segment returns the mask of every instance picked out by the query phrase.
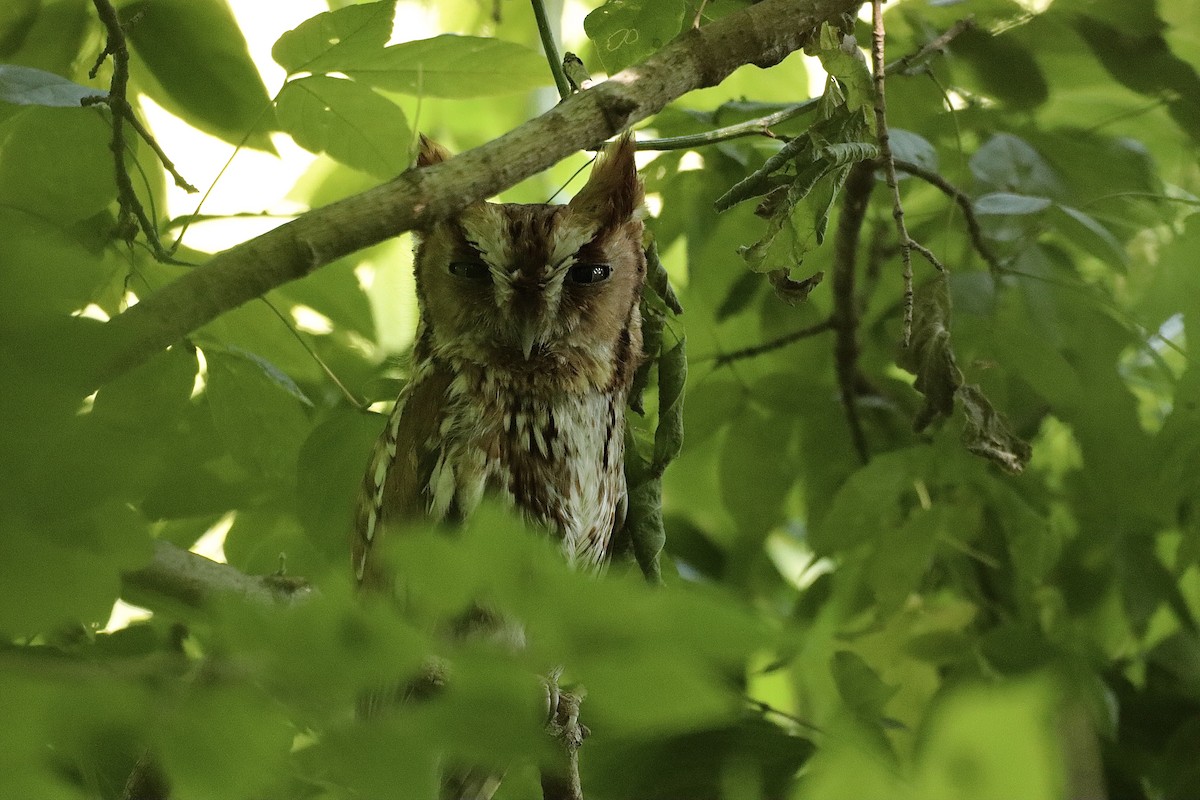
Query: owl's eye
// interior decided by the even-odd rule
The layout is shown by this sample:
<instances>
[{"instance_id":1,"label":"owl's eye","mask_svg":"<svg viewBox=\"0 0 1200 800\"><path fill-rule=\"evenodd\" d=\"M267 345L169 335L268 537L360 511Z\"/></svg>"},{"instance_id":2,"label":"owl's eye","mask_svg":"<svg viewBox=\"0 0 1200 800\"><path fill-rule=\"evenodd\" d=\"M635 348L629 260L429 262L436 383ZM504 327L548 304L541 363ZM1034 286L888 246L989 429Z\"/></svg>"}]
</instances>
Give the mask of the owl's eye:
<instances>
[{"instance_id":1,"label":"owl's eye","mask_svg":"<svg viewBox=\"0 0 1200 800\"><path fill-rule=\"evenodd\" d=\"M579 284L597 284L605 281L612 275L612 268L607 264L582 263L572 266L567 273L567 280L572 283Z\"/></svg>"},{"instance_id":2,"label":"owl's eye","mask_svg":"<svg viewBox=\"0 0 1200 800\"><path fill-rule=\"evenodd\" d=\"M491 283L491 275L489 269L484 263L471 261L469 262L452 262L449 266L449 270L452 275L480 283Z\"/></svg>"}]
</instances>

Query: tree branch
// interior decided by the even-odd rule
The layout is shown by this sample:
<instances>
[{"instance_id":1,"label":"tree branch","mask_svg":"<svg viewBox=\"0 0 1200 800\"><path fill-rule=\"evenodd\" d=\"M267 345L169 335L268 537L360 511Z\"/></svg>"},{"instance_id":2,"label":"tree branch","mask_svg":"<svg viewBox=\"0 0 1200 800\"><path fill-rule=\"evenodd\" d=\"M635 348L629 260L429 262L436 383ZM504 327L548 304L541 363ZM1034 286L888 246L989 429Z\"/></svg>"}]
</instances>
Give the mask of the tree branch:
<instances>
[{"instance_id":1,"label":"tree branch","mask_svg":"<svg viewBox=\"0 0 1200 800\"><path fill-rule=\"evenodd\" d=\"M994 276L1003 269L999 260L986 244L974 208L972 199L965 193L938 173L924 168L917 164L895 158L894 162L897 168L923 180L941 191L957 203L964 215L969 236L976 250L988 265Z\"/></svg>"},{"instance_id":2,"label":"tree branch","mask_svg":"<svg viewBox=\"0 0 1200 800\"><path fill-rule=\"evenodd\" d=\"M544 0L532 0L532 6L543 48L551 72L561 99L566 99L572 92L571 85L567 78L545 7Z\"/></svg>"},{"instance_id":3,"label":"tree branch","mask_svg":"<svg viewBox=\"0 0 1200 800\"><path fill-rule=\"evenodd\" d=\"M832 319L827 319L802 329L789 333L763 343L726 353L718 354L715 358L714 367L722 367L736 361L761 355L833 329L834 324Z\"/></svg>"},{"instance_id":4,"label":"tree branch","mask_svg":"<svg viewBox=\"0 0 1200 800\"><path fill-rule=\"evenodd\" d=\"M246 575L233 567L216 562L164 541L156 541L151 562L141 569L127 573L123 577L126 586L167 596L191 607L201 608L218 596L239 596L256 604L272 606L300 602L311 596L315 591L305 580L275 575L261 576Z\"/></svg>"},{"instance_id":5,"label":"tree branch","mask_svg":"<svg viewBox=\"0 0 1200 800\"><path fill-rule=\"evenodd\" d=\"M816 109L821 98L816 97L757 118L696 134L641 140L635 143L636 150L664 151L683 149L692 149L750 135L762 135L774 138L770 128ZM942 34L929 41L916 51L887 64L884 71L885 76L911 72L934 54L942 51L954 37L975 26L973 19L964 19L956 22Z\"/></svg>"},{"instance_id":6,"label":"tree branch","mask_svg":"<svg viewBox=\"0 0 1200 800\"><path fill-rule=\"evenodd\" d=\"M857 296L855 292L856 266L860 234L875 181L873 162L859 162L851 169L844 187L844 201L839 219L834 249L832 290L834 306L831 322L835 332L834 356L836 373L842 402L856 453L864 465L869 460L870 452L859 417L857 403L859 376L857 360L859 353L857 336L858 320Z\"/></svg>"},{"instance_id":7,"label":"tree branch","mask_svg":"<svg viewBox=\"0 0 1200 800\"><path fill-rule=\"evenodd\" d=\"M407 171L386 184L318 209L218 255L111 320L102 329L104 357L95 366L89 382L96 385L138 365L210 320L288 281L295 280L346 255L408 231L423 228L470 203L492 195L661 110L668 103L691 90L716 85L743 63L771 66L802 45L811 30L823 21L857 9L862 0L765 0L694 31L690 29L644 61L587 90L576 93L551 110L499 138L439 164Z\"/></svg>"},{"instance_id":8,"label":"tree branch","mask_svg":"<svg viewBox=\"0 0 1200 800\"><path fill-rule=\"evenodd\" d=\"M109 145L114 157L115 181L118 189L119 207L117 223L118 235L132 243L139 228L157 259L164 261L172 260L161 243L156 226L150 219L137 195L125 163L126 144L124 126L126 120L149 145L179 187L193 193L198 191L185 180L148 130L141 124L127 98L129 77L129 53L124 31L117 12L110 0L92 0L97 14L106 31L105 45L89 73L94 78L106 57L112 56L113 70L109 91L106 95L84 99L84 105L101 103L109 106L111 113L112 137Z\"/></svg>"}]
</instances>

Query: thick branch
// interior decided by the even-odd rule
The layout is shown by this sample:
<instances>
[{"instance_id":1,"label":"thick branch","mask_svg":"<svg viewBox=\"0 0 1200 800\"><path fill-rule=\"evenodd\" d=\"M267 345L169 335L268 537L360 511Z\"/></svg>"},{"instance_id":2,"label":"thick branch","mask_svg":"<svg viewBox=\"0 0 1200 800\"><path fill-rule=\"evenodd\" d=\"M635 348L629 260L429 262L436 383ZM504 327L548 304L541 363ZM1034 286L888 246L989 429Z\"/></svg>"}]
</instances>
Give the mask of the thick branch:
<instances>
[{"instance_id":1,"label":"thick branch","mask_svg":"<svg viewBox=\"0 0 1200 800\"><path fill-rule=\"evenodd\" d=\"M100 383L138 365L218 315L346 255L407 231L423 228L470 203L492 195L661 110L668 103L694 89L716 85L743 63L771 66L802 45L811 30L822 21L857 9L862 0L765 0L696 30L689 30L644 61L587 90L576 93L545 114L495 140L439 164L403 173L391 182L311 212L223 253L114 318L104 328L106 356L97 366L91 383Z\"/></svg>"},{"instance_id":2,"label":"thick branch","mask_svg":"<svg viewBox=\"0 0 1200 800\"><path fill-rule=\"evenodd\" d=\"M192 607L202 607L218 596L239 596L257 604L268 605L288 604L298 602L312 595L313 589L303 580L278 576L249 576L228 565L216 562L164 541L157 541L151 561L145 568L123 575L126 586L167 596Z\"/></svg>"}]
</instances>

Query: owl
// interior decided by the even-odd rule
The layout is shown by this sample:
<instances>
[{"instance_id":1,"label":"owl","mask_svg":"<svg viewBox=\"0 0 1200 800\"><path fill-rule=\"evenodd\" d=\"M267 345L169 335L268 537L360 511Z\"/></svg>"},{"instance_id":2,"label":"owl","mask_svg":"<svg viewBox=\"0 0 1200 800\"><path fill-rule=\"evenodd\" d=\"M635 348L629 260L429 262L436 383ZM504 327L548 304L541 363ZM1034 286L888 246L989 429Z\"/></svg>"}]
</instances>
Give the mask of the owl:
<instances>
[{"instance_id":1,"label":"owl","mask_svg":"<svg viewBox=\"0 0 1200 800\"><path fill-rule=\"evenodd\" d=\"M633 141L626 135L598 159L584 188L566 205L477 203L419 233L414 269L420 316L410 376L373 450L363 482L353 549L353 566L359 583L368 587L388 584L382 565L373 557L386 531L411 519L454 520L468 516L486 494L501 497L557 537L567 561L586 568L602 566L626 512L626 488L623 471L625 406L628 391L643 354L639 303L647 267L642 247L642 186L635 169ZM449 157L440 146L422 136L417 164L424 167Z\"/></svg>"}]
</instances>

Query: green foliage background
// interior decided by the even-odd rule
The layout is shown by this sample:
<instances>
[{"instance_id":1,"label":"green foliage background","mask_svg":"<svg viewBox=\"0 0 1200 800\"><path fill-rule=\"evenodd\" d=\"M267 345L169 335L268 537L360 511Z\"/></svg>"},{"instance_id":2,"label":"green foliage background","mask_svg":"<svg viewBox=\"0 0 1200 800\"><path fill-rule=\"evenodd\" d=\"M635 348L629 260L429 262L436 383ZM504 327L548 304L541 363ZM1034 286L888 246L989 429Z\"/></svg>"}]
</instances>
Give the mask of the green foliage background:
<instances>
[{"instance_id":1,"label":"green foliage background","mask_svg":"<svg viewBox=\"0 0 1200 800\"><path fill-rule=\"evenodd\" d=\"M538 761L548 755L538 677L557 663L587 689L583 779L588 798L1190 798L1200 793L1200 375L1190 344L1200 329L1200 14L1192 0L1056 0L1037 12L1010 0L888 3L888 59L912 52L970 12L977 23L924 68L888 80L889 122L898 156L936 171L973 198L992 268L969 239L962 212L932 185L901 175L909 229L949 267L945 286L919 261L916 344L937 349L1033 449L1018 475L964 449L962 391L951 415L914 434L923 401L901 363L919 370L931 403L934 374L900 353L902 290L890 202L880 181L867 212L858 262L859 411L871 458L859 462L840 400L832 333L732 361L721 357L824 321L834 309L829 279L792 307L737 254L762 239L753 269L832 274L840 162L820 145L871 141L866 115L833 139L822 125L838 98L870 103L861 66L831 39L813 46L840 81L814 110L772 130L812 138L814 183L769 224L745 201L718 215L713 203L781 147L765 136L659 153L642 171L653 201L650 228L686 313L665 323L666 350L688 334L683 450L663 476L664 587L651 589L628 563L599 579L568 572L551 547L491 510L454 538L430 532L401 542L394 560L409 594L403 609L353 596L345 541L360 473L383 418L350 404L319 363L367 403L393 399L405 376L404 348L413 320L407 237L353 256L225 315L83 401L81 386L100 321L76 313L90 305L112 317L193 266L165 265L120 239L107 110L77 104L107 89L109 66L87 78L104 36L85 0L8 0L0 19L0 521L0 797L119 798L136 761L148 752L181 798L433 797L441 758L507 770L500 797L536 796ZM284 87L265 87L223 0L140 0L118 4L133 47L132 89L231 144L272 152L277 131L322 157L290 196L314 208L387 179L408 166L414 125L458 151L492 139L547 107L550 81L527 4L460 1L433 4L445 36L389 46L393 3L339 4L278 39L272 55L290 74ZM194 608L121 579L149 562L155 539L187 547L224 518L228 563L247 573L305 576L320 595L275 609L230 597ZM769 71L744 67L720 86L693 93L649 121L638 138L693 135L805 100L806 63L795 55ZM594 73L634 64L691 24L698 4L684 0L608 0L586 18L581 56ZM440 696L386 720L355 721L353 700L364 688L414 673L430 653L445 658L453 678ZM525 623L528 648L446 639L443 623L481 596ZM165 173L146 145L131 141L127 159L143 202L166 237ZM585 162L582 155L505 193L505 199L542 203ZM153 617L113 632L101 631L118 596L153 610ZM326 316L327 333L295 332L281 318L302 305ZM654 384L633 440L652 459L657 397ZM704 14L722 16L748 3L714 0ZM206 254L182 247L175 257L199 265Z\"/></svg>"}]
</instances>

